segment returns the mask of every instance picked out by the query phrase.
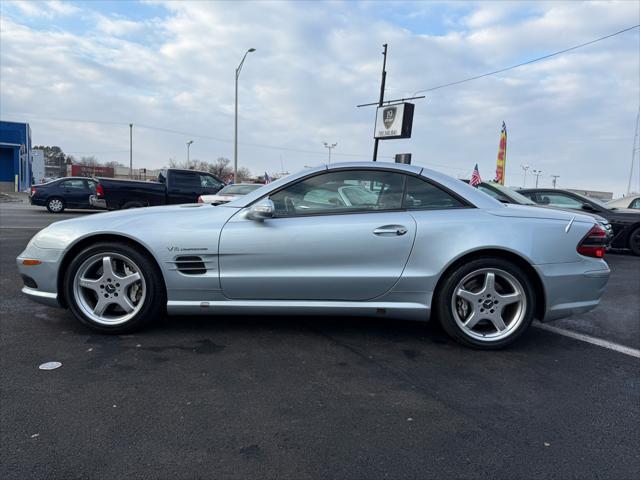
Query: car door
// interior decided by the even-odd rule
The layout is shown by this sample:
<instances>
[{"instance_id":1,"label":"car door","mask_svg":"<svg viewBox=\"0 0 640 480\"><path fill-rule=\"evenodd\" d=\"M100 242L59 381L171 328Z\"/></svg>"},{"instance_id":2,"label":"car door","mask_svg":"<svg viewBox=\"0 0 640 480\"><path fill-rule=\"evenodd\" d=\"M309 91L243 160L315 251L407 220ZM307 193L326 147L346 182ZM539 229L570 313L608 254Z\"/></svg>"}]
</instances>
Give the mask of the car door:
<instances>
[{"instance_id":1,"label":"car door","mask_svg":"<svg viewBox=\"0 0 640 480\"><path fill-rule=\"evenodd\" d=\"M79 208L88 206L89 190L84 179L70 179L62 182L61 187L63 194L64 201L68 207L72 207Z\"/></svg>"},{"instance_id":2,"label":"car door","mask_svg":"<svg viewBox=\"0 0 640 480\"><path fill-rule=\"evenodd\" d=\"M167 203L172 204L195 203L201 189L200 176L196 171L170 171L168 189Z\"/></svg>"},{"instance_id":3,"label":"car door","mask_svg":"<svg viewBox=\"0 0 640 480\"><path fill-rule=\"evenodd\" d=\"M341 300L350 301L371 299L388 292L400 277L411 252L417 225L411 215L401 210L405 175L381 170L352 169L324 172L295 182L270 195L275 207L275 216L260 222L247 219L240 211L222 229L219 246L219 266L221 286L225 297L236 299L310 300Z\"/></svg>"}]
</instances>

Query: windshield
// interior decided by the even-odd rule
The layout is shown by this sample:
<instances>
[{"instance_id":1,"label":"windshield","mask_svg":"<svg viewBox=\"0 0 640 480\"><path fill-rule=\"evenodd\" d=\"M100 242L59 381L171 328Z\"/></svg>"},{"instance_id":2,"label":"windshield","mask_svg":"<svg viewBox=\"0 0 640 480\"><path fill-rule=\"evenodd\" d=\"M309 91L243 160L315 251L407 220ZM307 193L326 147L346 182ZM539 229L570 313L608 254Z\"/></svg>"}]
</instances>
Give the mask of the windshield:
<instances>
[{"instance_id":1,"label":"windshield","mask_svg":"<svg viewBox=\"0 0 640 480\"><path fill-rule=\"evenodd\" d=\"M245 195L261 187L261 184L239 184L237 185L230 185L225 187L217 193L223 195Z\"/></svg>"},{"instance_id":2,"label":"windshield","mask_svg":"<svg viewBox=\"0 0 640 480\"><path fill-rule=\"evenodd\" d=\"M490 182L489 185L511 200L518 204L525 205L536 205L535 202L514 190L497 183Z\"/></svg>"}]
</instances>

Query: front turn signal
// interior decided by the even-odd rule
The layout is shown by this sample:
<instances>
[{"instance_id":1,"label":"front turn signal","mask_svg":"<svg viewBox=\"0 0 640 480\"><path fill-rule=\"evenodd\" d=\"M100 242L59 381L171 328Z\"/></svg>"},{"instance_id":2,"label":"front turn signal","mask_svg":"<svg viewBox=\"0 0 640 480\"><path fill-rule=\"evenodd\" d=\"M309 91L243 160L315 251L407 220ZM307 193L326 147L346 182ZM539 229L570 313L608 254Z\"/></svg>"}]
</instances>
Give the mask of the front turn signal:
<instances>
[{"instance_id":1,"label":"front turn signal","mask_svg":"<svg viewBox=\"0 0 640 480\"><path fill-rule=\"evenodd\" d=\"M24 259L22 262L23 265L27 266L31 266L40 265L42 262L40 260L32 259Z\"/></svg>"}]
</instances>

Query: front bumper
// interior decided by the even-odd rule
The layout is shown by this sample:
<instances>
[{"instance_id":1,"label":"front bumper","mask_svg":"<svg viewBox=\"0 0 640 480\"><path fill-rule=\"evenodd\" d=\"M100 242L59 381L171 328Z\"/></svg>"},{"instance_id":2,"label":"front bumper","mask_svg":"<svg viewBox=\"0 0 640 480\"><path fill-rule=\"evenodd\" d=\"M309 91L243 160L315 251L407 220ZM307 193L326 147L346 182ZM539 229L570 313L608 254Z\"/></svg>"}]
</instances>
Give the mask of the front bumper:
<instances>
[{"instance_id":1,"label":"front bumper","mask_svg":"<svg viewBox=\"0 0 640 480\"><path fill-rule=\"evenodd\" d=\"M56 293L45 292L25 286L20 290L32 300L36 302L47 306L56 307L62 307L58 299L58 294Z\"/></svg>"},{"instance_id":2,"label":"front bumper","mask_svg":"<svg viewBox=\"0 0 640 480\"><path fill-rule=\"evenodd\" d=\"M610 274L610 269L604 260L586 258L580 262L538 265L533 266L541 277L545 294L546 306L544 316L541 320L546 322L589 311L597 307L605 291Z\"/></svg>"},{"instance_id":3,"label":"front bumper","mask_svg":"<svg viewBox=\"0 0 640 480\"><path fill-rule=\"evenodd\" d=\"M63 251L56 249L48 249L36 247L31 241L25 250L16 260L18 271L25 281L25 285L21 291L32 300L45 305L58 307L62 306L60 302L57 282L59 269ZM39 260L41 263L37 265L24 265L23 261L27 259L32 259Z\"/></svg>"}]
</instances>

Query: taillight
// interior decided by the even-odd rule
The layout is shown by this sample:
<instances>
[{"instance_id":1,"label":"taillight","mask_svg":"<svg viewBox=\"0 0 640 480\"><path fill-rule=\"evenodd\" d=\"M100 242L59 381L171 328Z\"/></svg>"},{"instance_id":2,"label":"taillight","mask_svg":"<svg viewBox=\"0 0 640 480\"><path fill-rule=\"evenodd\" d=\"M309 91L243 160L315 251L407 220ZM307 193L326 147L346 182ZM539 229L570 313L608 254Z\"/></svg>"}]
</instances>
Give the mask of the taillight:
<instances>
[{"instance_id":1,"label":"taillight","mask_svg":"<svg viewBox=\"0 0 640 480\"><path fill-rule=\"evenodd\" d=\"M35 186L31 186L30 193L31 196L34 196L36 192L36 190Z\"/></svg>"},{"instance_id":2,"label":"taillight","mask_svg":"<svg viewBox=\"0 0 640 480\"><path fill-rule=\"evenodd\" d=\"M202 196L198 196L197 203L204 203L203 198L202 200Z\"/></svg>"},{"instance_id":3,"label":"taillight","mask_svg":"<svg viewBox=\"0 0 640 480\"><path fill-rule=\"evenodd\" d=\"M599 258L604 258L607 235L606 231L598 225L594 225L592 228L582 240L577 248L577 252L585 256Z\"/></svg>"},{"instance_id":4,"label":"taillight","mask_svg":"<svg viewBox=\"0 0 640 480\"><path fill-rule=\"evenodd\" d=\"M98 198L103 198L104 196L104 190L102 184L98 183L96 189L96 194Z\"/></svg>"}]
</instances>

